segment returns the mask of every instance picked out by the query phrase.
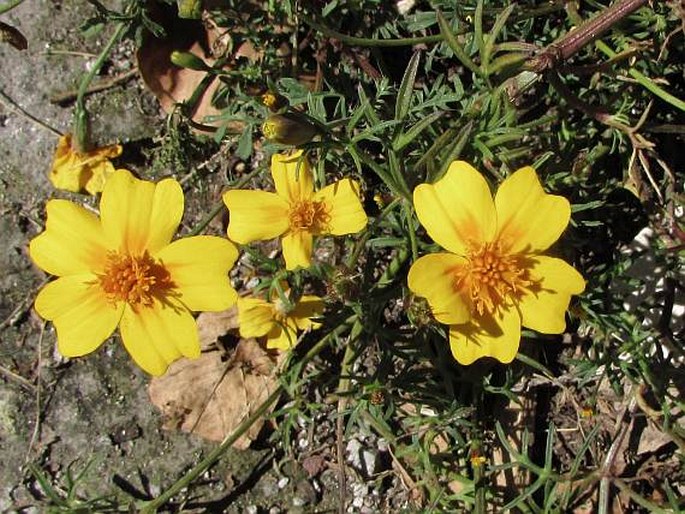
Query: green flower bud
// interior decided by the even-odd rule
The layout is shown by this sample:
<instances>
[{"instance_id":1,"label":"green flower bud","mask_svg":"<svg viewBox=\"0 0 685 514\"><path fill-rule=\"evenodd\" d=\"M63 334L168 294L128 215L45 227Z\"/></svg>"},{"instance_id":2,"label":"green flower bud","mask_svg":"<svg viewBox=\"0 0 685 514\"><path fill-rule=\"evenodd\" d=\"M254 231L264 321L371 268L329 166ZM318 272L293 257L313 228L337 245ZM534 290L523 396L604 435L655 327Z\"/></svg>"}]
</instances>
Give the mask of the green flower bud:
<instances>
[{"instance_id":1,"label":"green flower bud","mask_svg":"<svg viewBox=\"0 0 685 514\"><path fill-rule=\"evenodd\" d=\"M175 65L180 67L187 68L198 71L209 71L211 69L203 60L193 53L178 51L173 51L170 56L170 61Z\"/></svg>"},{"instance_id":2,"label":"green flower bud","mask_svg":"<svg viewBox=\"0 0 685 514\"><path fill-rule=\"evenodd\" d=\"M262 126L262 131L265 137L269 140L277 143L289 145L298 146L311 141L318 132L317 127L308 120L306 116L298 113L286 113L282 114L274 114L269 116Z\"/></svg>"},{"instance_id":3,"label":"green flower bud","mask_svg":"<svg viewBox=\"0 0 685 514\"><path fill-rule=\"evenodd\" d=\"M202 14L203 4L202 0L177 0L178 14L179 18L190 19L200 19Z\"/></svg>"}]
</instances>

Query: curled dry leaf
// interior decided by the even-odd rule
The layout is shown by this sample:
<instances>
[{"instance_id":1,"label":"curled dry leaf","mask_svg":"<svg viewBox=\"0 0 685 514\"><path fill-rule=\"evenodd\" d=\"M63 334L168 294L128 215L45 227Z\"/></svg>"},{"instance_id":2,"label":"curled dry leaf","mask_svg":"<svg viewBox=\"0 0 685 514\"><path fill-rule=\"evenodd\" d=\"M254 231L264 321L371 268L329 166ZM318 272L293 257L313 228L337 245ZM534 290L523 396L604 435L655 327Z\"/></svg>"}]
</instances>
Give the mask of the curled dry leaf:
<instances>
[{"instance_id":1,"label":"curled dry leaf","mask_svg":"<svg viewBox=\"0 0 685 514\"><path fill-rule=\"evenodd\" d=\"M152 379L149 388L149 393L152 403L160 409L165 418L163 428L170 430L179 429L213 441L220 441L233 432L237 426L254 412L278 386L277 364L255 339L240 339L232 354L226 361L222 352L216 351L205 352L196 360L183 359L172 364L166 375ZM211 344L210 337L215 339L238 326L234 308L228 311L204 317L199 322L203 348ZM236 449L246 449L257 436L263 424L261 419L233 444Z\"/></svg>"},{"instance_id":2,"label":"curled dry leaf","mask_svg":"<svg viewBox=\"0 0 685 514\"><path fill-rule=\"evenodd\" d=\"M198 334L202 351L210 349L219 338L227 334L232 330L237 330L239 326L237 306L227 310L218 312L204 312L198 315L197 320Z\"/></svg>"},{"instance_id":3,"label":"curled dry leaf","mask_svg":"<svg viewBox=\"0 0 685 514\"><path fill-rule=\"evenodd\" d=\"M191 118L198 128L205 127L207 131L221 124L221 121L208 121L208 117L219 115L221 111L212 105L211 100L221 81L217 78L208 77L207 71L180 67L171 62L170 57L173 51L189 52L201 59L210 67L214 65L216 60L211 50L219 38L231 37L224 32L219 33L217 27L197 20L181 20L166 11L162 5L156 5L156 9L152 11L152 18L165 29L166 37L160 38L148 33L136 55L138 68L145 84L157 98L163 110L168 114L173 112L176 104L189 100L204 80L209 83L194 107ZM243 128L234 122L235 127L230 127L231 131L240 132Z\"/></svg>"}]
</instances>

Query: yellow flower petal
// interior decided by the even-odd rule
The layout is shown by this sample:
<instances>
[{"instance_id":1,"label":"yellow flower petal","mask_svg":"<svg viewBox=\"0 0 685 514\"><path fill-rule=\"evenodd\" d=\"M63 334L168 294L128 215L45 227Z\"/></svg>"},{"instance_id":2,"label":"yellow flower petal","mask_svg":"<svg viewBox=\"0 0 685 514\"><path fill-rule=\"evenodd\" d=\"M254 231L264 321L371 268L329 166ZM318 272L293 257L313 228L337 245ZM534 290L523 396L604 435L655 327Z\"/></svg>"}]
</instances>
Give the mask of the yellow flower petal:
<instances>
[{"instance_id":1,"label":"yellow flower petal","mask_svg":"<svg viewBox=\"0 0 685 514\"><path fill-rule=\"evenodd\" d=\"M84 167L89 170L90 175L86 180L83 186L87 193L94 195L102 192L107 181L115 171L113 164L108 160L104 160L89 166Z\"/></svg>"},{"instance_id":2,"label":"yellow flower petal","mask_svg":"<svg viewBox=\"0 0 685 514\"><path fill-rule=\"evenodd\" d=\"M101 198L100 209L102 225L108 239L119 251L134 255L141 255L146 250L153 254L170 242L177 229L183 214L184 203L183 192L178 182L172 179L165 179L156 184L136 179L128 170L117 170L107 182Z\"/></svg>"},{"instance_id":3,"label":"yellow flower petal","mask_svg":"<svg viewBox=\"0 0 685 514\"><path fill-rule=\"evenodd\" d=\"M125 308L120 324L120 330L123 344L137 365L150 374L158 376L164 374L170 364L182 356L195 358L201 355L196 323L189 311L182 304L168 297L163 304L155 300L153 307L141 307L134 311L129 305Z\"/></svg>"},{"instance_id":4,"label":"yellow flower petal","mask_svg":"<svg viewBox=\"0 0 685 514\"><path fill-rule=\"evenodd\" d=\"M359 186L355 181L348 179L344 179L325 187L314 195L314 201L324 201L328 208L328 213L330 217L327 233L334 235L352 234L360 231L366 226L368 219L361 202L359 198Z\"/></svg>"},{"instance_id":5,"label":"yellow flower petal","mask_svg":"<svg viewBox=\"0 0 685 514\"><path fill-rule=\"evenodd\" d=\"M414 191L413 198L416 211L419 220L433 240L447 250L460 255L466 255L471 243L491 242L495 234L497 218L491 194L487 183L481 174L465 161L454 161L450 166L445 176L434 184L421 184Z\"/></svg>"},{"instance_id":6,"label":"yellow flower petal","mask_svg":"<svg viewBox=\"0 0 685 514\"><path fill-rule=\"evenodd\" d=\"M310 318L319 317L323 314L324 308L324 303L321 297L311 295L303 295L293 310L288 314L299 330L314 329L320 327L321 323L314 321Z\"/></svg>"},{"instance_id":7,"label":"yellow flower petal","mask_svg":"<svg viewBox=\"0 0 685 514\"><path fill-rule=\"evenodd\" d=\"M38 294L35 301L36 312L45 319L53 321L57 333L58 349L62 355L69 357L81 356L90 353L99 347L113 332L122 315L124 303L115 306L108 302L96 283L97 277L92 274L82 274L59 278L46 285Z\"/></svg>"},{"instance_id":8,"label":"yellow flower petal","mask_svg":"<svg viewBox=\"0 0 685 514\"><path fill-rule=\"evenodd\" d=\"M498 239L504 243L511 253L533 253L545 250L558 239L570 220L570 204L566 198L545 193L533 167L525 167L516 171L501 184L496 194L495 201L498 219Z\"/></svg>"},{"instance_id":9,"label":"yellow flower petal","mask_svg":"<svg viewBox=\"0 0 685 514\"><path fill-rule=\"evenodd\" d=\"M287 270L293 270L299 267L308 268L311 263L311 258L313 243L313 238L312 234L304 231L289 232L284 235L282 239L282 248Z\"/></svg>"},{"instance_id":10,"label":"yellow flower petal","mask_svg":"<svg viewBox=\"0 0 685 514\"><path fill-rule=\"evenodd\" d=\"M276 194L263 191L243 190L232 190L223 194L223 200L229 210L229 223L227 232L230 239L241 244L245 244L259 240L271 239L282 234L288 229L289 223L287 202Z\"/></svg>"},{"instance_id":11,"label":"yellow flower petal","mask_svg":"<svg viewBox=\"0 0 685 514\"><path fill-rule=\"evenodd\" d=\"M65 200L50 200L46 206L47 215L46 230L31 241L29 247L29 253L34 262L42 269L51 274L59 276L89 272L98 272L103 269L108 248L100 223L97 216L83 208Z\"/></svg>"},{"instance_id":12,"label":"yellow flower petal","mask_svg":"<svg viewBox=\"0 0 685 514\"><path fill-rule=\"evenodd\" d=\"M297 151L290 155L282 154L273 154L271 162L271 171L277 194L289 203L292 201L309 198L312 194L314 188L312 172L310 164L308 160L304 155L302 151Z\"/></svg>"},{"instance_id":13,"label":"yellow flower petal","mask_svg":"<svg viewBox=\"0 0 685 514\"><path fill-rule=\"evenodd\" d=\"M238 298L237 303L240 335L243 337L260 337L265 335L273 329L274 323L274 313L273 304L269 303L264 300L257 298Z\"/></svg>"},{"instance_id":14,"label":"yellow flower petal","mask_svg":"<svg viewBox=\"0 0 685 514\"><path fill-rule=\"evenodd\" d=\"M585 287L585 282L580 274L571 266L560 259L542 256L536 256L531 260L535 263L531 271L531 275L538 278L541 282L536 284L527 294L520 299L518 306L524 326L542 333L551 334L562 333L565 329L565 313L568 308L571 295L581 294Z\"/></svg>"},{"instance_id":15,"label":"yellow flower petal","mask_svg":"<svg viewBox=\"0 0 685 514\"><path fill-rule=\"evenodd\" d=\"M513 308L506 310L501 309L494 317L473 319L470 323L462 325L451 325L450 330L450 347L453 355L458 362L464 365L468 365L482 357L492 357L505 364L511 362L517 354L521 336L519 313Z\"/></svg>"},{"instance_id":16,"label":"yellow flower petal","mask_svg":"<svg viewBox=\"0 0 685 514\"><path fill-rule=\"evenodd\" d=\"M226 239L212 236L196 236L177 240L173 242L160 251L155 257L160 260L171 275L171 280L174 286L174 291L181 295L177 298L189 309L195 311L217 311L224 310L234 304L237 298L237 293L231 285L228 274L238 256L238 251L232 243Z\"/></svg>"},{"instance_id":17,"label":"yellow flower petal","mask_svg":"<svg viewBox=\"0 0 685 514\"><path fill-rule=\"evenodd\" d=\"M55 188L75 192L80 192L84 190L93 195L102 191L107 178L114 172L114 167L109 159L119 156L123 150L119 144L95 149L87 152L77 152L72 147L72 138L69 133L59 138L49 178Z\"/></svg>"},{"instance_id":18,"label":"yellow flower petal","mask_svg":"<svg viewBox=\"0 0 685 514\"><path fill-rule=\"evenodd\" d=\"M456 277L466 262L464 258L456 255L445 253L436 253L421 257L410 268L408 276L408 285L411 291L417 295L426 298L434 316L439 322L450 325L466 323L471 317L468 305L454 287Z\"/></svg>"},{"instance_id":19,"label":"yellow flower petal","mask_svg":"<svg viewBox=\"0 0 685 514\"><path fill-rule=\"evenodd\" d=\"M298 340L295 323L291 318L284 321L286 322L276 323L274 325L267 335L266 347L269 349L287 350L295 346Z\"/></svg>"}]
</instances>

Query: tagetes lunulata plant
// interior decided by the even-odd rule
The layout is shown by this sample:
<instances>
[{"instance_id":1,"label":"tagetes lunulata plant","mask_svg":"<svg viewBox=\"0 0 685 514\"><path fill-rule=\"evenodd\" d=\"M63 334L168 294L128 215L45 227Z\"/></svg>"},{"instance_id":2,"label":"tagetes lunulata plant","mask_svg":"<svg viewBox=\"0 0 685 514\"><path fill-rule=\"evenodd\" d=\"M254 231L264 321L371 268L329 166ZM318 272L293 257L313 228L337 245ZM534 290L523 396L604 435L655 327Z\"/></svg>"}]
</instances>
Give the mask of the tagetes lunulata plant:
<instances>
[{"instance_id":1,"label":"tagetes lunulata plant","mask_svg":"<svg viewBox=\"0 0 685 514\"><path fill-rule=\"evenodd\" d=\"M367 225L367 218L360 201L358 184L350 179L344 179L329 185L318 191L314 190L312 170L309 162L299 150L291 155L275 154L271 161L271 172L275 186L276 193L257 190L233 190L225 192L222 198L229 210L228 238L238 243L245 244L260 240L266 240L281 236L283 254L287 270L310 267L314 236L325 235L345 235L361 231Z\"/></svg>"},{"instance_id":2,"label":"tagetes lunulata plant","mask_svg":"<svg viewBox=\"0 0 685 514\"><path fill-rule=\"evenodd\" d=\"M139 180L126 170L117 170L106 182L100 203L100 217L68 201L56 199L48 201L46 229L29 243L30 256L39 267L58 278L45 286L36 297L35 308L40 316L53 322L57 332L58 349L64 356L75 357L93 352L110 336L118 325L124 346L137 364L151 375L162 375L170 363L183 356L192 358L200 355L197 327L191 311L221 311L235 303L238 295L229 282L228 272L239 255L235 246L223 237L197 236L171 241L183 216L184 200L182 189L176 180L166 179L156 183Z\"/></svg>"},{"instance_id":3,"label":"tagetes lunulata plant","mask_svg":"<svg viewBox=\"0 0 685 514\"><path fill-rule=\"evenodd\" d=\"M294 346L297 341L297 332L306 330L319 328L320 323L313 320L323 315L324 303L321 297L313 295L302 295L297 302L290 302L291 291L286 289L283 294L287 301L283 301L277 294L273 294L269 301L254 297L242 297L237 300L239 327L241 337L261 337L266 336L266 346L270 349L286 350Z\"/></svg>"},{"instance_id":4,"label":"tagetes lunulata plant","mask_svg":"<svg viewBox=\"0 0 685 514\"><path fill-rule=\"evenodd\" d=\"M85 192L94 195L103 191L106 180L114 173L115 169L110 159L120 156L123 148L119 145L112 145L81 152L74 148L71 134L65 134L59 138L52 165L49 175L49 179L55 188L75 192Z\"/></svg>"},{"instance_id":5,"label":"tagetes lunulata plant","mask_svg":"<svg viewBox=\"0 0 685 514\"><path fill-rule=\"evenodd\" d=\"M570 204L565 198L545 193L533 167L521 168L503 181L493 199L486 181L482 175L466 162L454 161L445 176L434 184L421 184L414 190L413 199L417 216L431 238L447 251L423 256L412 265L408 277L409 288L416 294L426 298L436 320L449 326L450 347L455 359L462 364L469 364L482 357L490 356L504 363L511 362L518 352L522 325L545 334L561 334L565 328L565 315L571 296L581 293L586 285L582 276L563 260L541 254L560 237L570 220Z\"/></svg>"}]
</instances>

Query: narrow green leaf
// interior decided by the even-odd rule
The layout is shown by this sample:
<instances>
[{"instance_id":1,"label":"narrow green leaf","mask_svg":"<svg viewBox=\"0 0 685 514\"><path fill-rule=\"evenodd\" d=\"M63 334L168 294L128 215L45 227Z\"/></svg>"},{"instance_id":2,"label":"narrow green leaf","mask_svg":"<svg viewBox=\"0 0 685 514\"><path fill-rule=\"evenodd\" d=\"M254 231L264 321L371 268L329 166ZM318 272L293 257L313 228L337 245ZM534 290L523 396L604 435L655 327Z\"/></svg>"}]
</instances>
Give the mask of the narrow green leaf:
<instances>
[{"instance_id":1,"label":"narrow green leaf","mask_svg":"<svg viewBox=\"0 0 685 514\"><path fill-rule=\"evenodd\" d=\"M239 139L236 154L240 159L244 160L248 159L252 152L253 147L252 132L252 125L247 125L244 129Z\"/></svg>"},{"instance_id":2,"label":"narrow green leaf","mask_svg":"<svg viewBox=\"0 0 685 514\"><path fill-rule=\"evenodd\" d=\"M494 59L487 67L487 71L488 75L501 74L506 78L513 76L516 73L520 71L522 64L530 57L526 54L513 52L505 54Z\"/></svg>"},{"instance_id":3,"label":"narrow green leaf","mask_svg":"<svg viewBox=\"0 0 685 514\"><path fill-rule=\"evenodd\" d=\"M481 69L483 69L486 61L484 59L485 53L485 49L483 33L483 0L478 0L476 7L474 18L474 36L476 44L478 48L481 60Z\"/></svg>"},{"instance_id":4,"label":"narrow green leaf","mask_svg":"<svg viewBox=\"0 0 685 514\"><path fill-rule=\"evenodd\" d=\"M417 162L414 167L415 172L430 164L435 162L435 157L439 151L457 136L458 132L457 128L451 127L438 137L431 146Z\"/></svg>"},{"instance_id":5,"label":"narrow green leaf","mask_svg":"<svg viewBox=\"0 0 685 514\"><path fill-rule=\"evenodd\" d=\"M442 116L445 112L436 112L424 118L419 122L412 126L409 130L398 135L393 142L393 150L399 151L410 143L424 130Z\"/></svg>"},{"instance_id":6,"label":"narrow green leaf","mask_svg":"<svg viewBox=\"0 0 685 514\"><path fill-rule=\"evenodd\" d=\"M441 34L448 45L455 55L464 66L477 75L481 76L481 71L466 53L459 43L456 37L450 28L449 24L440 11L436 11L437 17L440 28Z\"/></svg>"},{"instance_id":7,"label":"narrow green leaf","mask_svg":"<svg viewBox=\"0 0 685 514\"><path fill-rule=\"evenodd\" d=\"M355 144L362 140L367 139L371 139L377 133L382 132L387 129L397 125L399 123L394 120L387 120L376 124L352 138L350 142Z\"/></svg>"},{"instance_id":8,"label":"narrow green leaf","mask_svg":"<svg viewBox=\"0 0 685 514\"><path fill-rule=\"evenodd\" d=\"M481 64L484 69L489 71L489 67L490 57L492 54L493 47L495 42L502 30L508 18L517 5L512 3L507 7L498 15L492 28L485 42L482 57L482 62Z\"/></svg>"},{"instance_id":9,"label":"narrow green leaf","mask_svg":"<svg viewBox=\"0 0 685 514\"><path fill-rule=\"evenodd\" d=\"M417 51L412 56L408 64L403 76L397 97L395 109L395 120L401 120L405 118L409 110L414 85L420 61L421 54Z\"/></svg>"},{"instance_id":10,"label":"narrow green leaf","mask_svg":"<svg viewBox=\"0 0 685 514\"><path fill-rule=\"evenodd\" d=\"M475 123L471 121L465 125L465 126L459 134L457 139L454 143L447 155L446 158L442 159L443 165L437 176L431 176L427 177L427 182L432 183L440 179L446 172L450 164L460 156L462 151L470 137Z\"/></svg>"}]
</instances>

